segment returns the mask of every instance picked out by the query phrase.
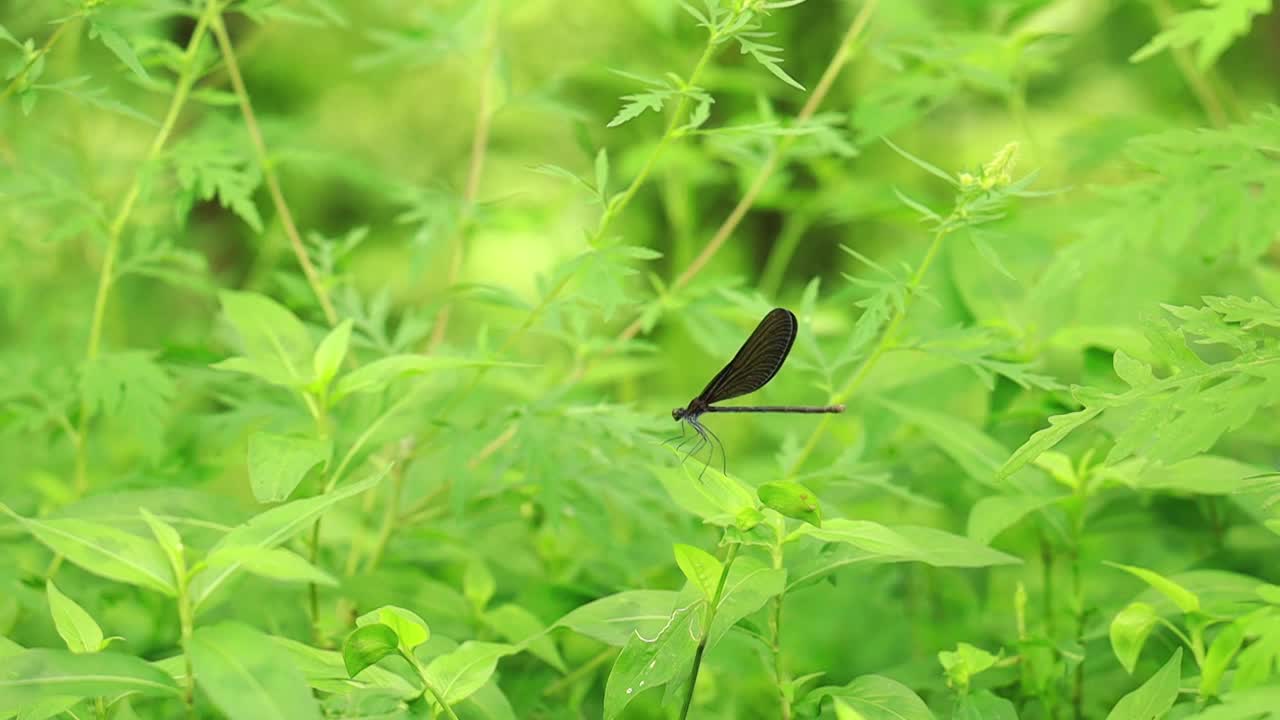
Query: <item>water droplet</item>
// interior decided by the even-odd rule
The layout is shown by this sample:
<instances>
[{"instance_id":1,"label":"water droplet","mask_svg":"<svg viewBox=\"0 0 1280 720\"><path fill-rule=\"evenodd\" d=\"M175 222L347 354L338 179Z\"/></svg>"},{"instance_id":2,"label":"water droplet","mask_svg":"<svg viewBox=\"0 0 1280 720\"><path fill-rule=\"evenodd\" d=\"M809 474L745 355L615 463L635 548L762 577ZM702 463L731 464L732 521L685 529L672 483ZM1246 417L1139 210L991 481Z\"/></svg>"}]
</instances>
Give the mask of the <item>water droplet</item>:
<instances>
[{"instance_id":1,"label":"water droplet","mask_svg":"<svg viewBox=\"0 0 1280 720\"><path fill-rule=\"evenodd\" d=\"M652 669L652 668L656 667L656 660L655 660L653 661L652 661L649 667Z\"/></svg>"},{"instance_id":2,"label":"water droplet","mask_svg":"<svg viewBox=\"0 0 1280 720\"><path fill-rule=\"evenodd\" d=\"M641 680L638 685L640 687L642 687L645 683L646 682L645 680Z\"/></svg>"},{"instance_id":3,"label":"water droplet","mask_svg":"<svg viewBox=\"0 0 1280 720\"><path fill-rule=\"evenodd\" d=\"M627 688L625 692L629 695L633 693L633 689L631 688Z\"/></svg>"}]
</instances>

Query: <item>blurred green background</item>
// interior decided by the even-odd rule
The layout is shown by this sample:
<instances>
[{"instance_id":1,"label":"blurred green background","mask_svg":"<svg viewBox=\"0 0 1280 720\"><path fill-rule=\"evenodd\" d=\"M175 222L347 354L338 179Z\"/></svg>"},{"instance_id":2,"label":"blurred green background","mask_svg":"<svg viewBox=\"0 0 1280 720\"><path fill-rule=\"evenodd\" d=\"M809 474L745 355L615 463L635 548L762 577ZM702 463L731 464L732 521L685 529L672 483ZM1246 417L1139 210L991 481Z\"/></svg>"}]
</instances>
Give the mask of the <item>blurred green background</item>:
<instances>
[{"instance_id":1,"label":"blurred green background","mask_svg":"<svg viewBox=\"0 0 1280 720\"><path fill-rule=\"evenodd\" d=\"M714 549L719 534L672 504L657 478L679 472L658 442L675 429L668 413L700 391L771 305L801 313L800 338L788 367L753 402L821 404L848 381L857 364L833 365L857 330L872 283L887 277L842 245L902 278L921 263L932 233L899 193L946 214L955 191L880 141L882 137L949 173L975 173L1008 143L1018 143L1016 178L1036 170L1034 189L1057 192L1012 204L1003 220L947 238L900 333L909 347L885 354L797 476L818 492L827 515L964 532L968 508L991 490L957 456L995 465L1073 400L963 357L1019 364L1061 383L1116 389L1111 351L1144 355L1143 325L1166 305L1200 305L1205 294L1280 299L1277 87L1280 19L1245 1L1221 32L1134 57L1199 3L1156 0L884 0L875 5L811 125L804 126L727 242L684 288L667 292L724 223L812 92L865 2L811 0L761 16L795 89L730 43L713 53L697 84L714 98L703 132L663 139L674 105L607 127L644 78L691 74L707 33L671 0L474 2L244 0L225 17L272 168L338 318L355 320L353 352L360 361L417 352L532 363L532 368L437 372L412 408L395 414L357 458L399 459L393 531L380 541L387 498L370 496L327 527L320 563L344 583L325 594L322 644L340 642L352 613L390 602L416 609L439 634L460 641L494 635L460 592L465 569L478 560L493 570L499 599L526 607L545 625L586 602L625 589L680 587L671 542ZM219 311L219 288L265 293L304 319L318 340L328 323L267 187L225 63L210 38L196 55L204 71L163 149L147 162L197 13L180 0L8 1L0 7L7 89L0 110L0 340L2 500L23 514L93 515L175 487L198 494L164 496L183 511L241 521L253 506L244 459L253 431L299 432L312 422L286 391L208 366L235 353L236 337ZM968 641L993 652L1016 643L1015 595L1024 586L1044 633L1084 654L1088 691L1081 706L1020 697L1021 717L1101 717L1135 681L1109 655L1109 620L1142 586L1101 564L1104 559L1176 572L1213 568L1279 581L1257 549L1275 547L1233 502L1146 493L1103 508L1080 546L1024 522L995 543L1025 565L973 571L895 565L852 567L786 596L782 655L790 677L818 671L832 685L875 671L905 682L947 718L952 696L935 655ZM609 665L598 641L556 631L569 670L598 662L559 687L560 672L525 655L503 662L497 682L520 718L597 717ZM176 645L174 611L156 598L62 566L57 577L129 652L154 660ZM777 717L771 659L748 637L732 635L707 657L694 717ZM27 646L57 646L41 589L51 554L9 524L0 569L0 632ZM712 417L733 474L753 486L782 478L818 419ZM311 641L301 589L253 578L217 615ZM86 346L113 222L135 186L102 323L102 353L120 359L114 393L83 405ZM1224 437L1216 452L1260 473L1278 460L1270 409ZM400 391L331 418L335 448L350 447ZM590 196L604 152L611 196L644 179L592 248L603 207ZM894 405L924 409L985 433L993 447L911 419ZM1138 678L1164 663L1177 640L1157 633ZM1105 428L1064 447L1074 459L1107 445ZM1087 608L1060 590L1084 567ZM659 693L648 693L626 715L658 717ZM1008 687L1019 670L1003 667L991 687ZM608 254L610 242L660 253ZM925 347L956 340L950 356ZM320 492L315 472L298 493ZM617 336L639 317L635 339Z\"/></svg>"}]
</instances>

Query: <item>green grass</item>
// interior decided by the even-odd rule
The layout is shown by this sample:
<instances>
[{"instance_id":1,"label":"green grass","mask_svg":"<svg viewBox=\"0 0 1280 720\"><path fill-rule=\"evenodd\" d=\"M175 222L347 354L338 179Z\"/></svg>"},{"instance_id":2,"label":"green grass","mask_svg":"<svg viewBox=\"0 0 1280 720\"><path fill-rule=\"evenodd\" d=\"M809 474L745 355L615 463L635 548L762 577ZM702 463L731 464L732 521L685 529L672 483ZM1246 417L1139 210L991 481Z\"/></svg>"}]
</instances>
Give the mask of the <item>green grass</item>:
<instances>
[{"instance_id":1,"label":"green grass","mask_svg":"<svg viewBox=\"0 0 1280 720\"><path fill-rule=\"evenodd\" d=\"M9 4L0 18L0 718L271 718L1056 720L1273 717L1280 706L1280 575L1276 572L1280 378L1280 126L1269 0L810 0L342 2L338 0L51 0ZM843 415L706 415L725 457L671 450L671 407L684 407L776 305L800 317L798 340L779 377L741 404L847 404Z\"/></svg>"}]
</instances>

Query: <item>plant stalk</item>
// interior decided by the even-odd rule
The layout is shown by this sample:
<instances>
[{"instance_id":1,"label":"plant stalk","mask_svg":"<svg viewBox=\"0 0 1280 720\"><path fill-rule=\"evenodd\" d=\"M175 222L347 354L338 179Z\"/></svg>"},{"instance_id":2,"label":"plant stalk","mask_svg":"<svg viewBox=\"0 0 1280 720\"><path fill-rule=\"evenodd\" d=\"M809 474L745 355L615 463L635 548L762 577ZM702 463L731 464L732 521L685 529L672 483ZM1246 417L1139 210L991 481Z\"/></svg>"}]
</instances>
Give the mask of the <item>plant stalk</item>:
<instances>
[{"instance_id":1,"label":"plant stalk","mask_svg":"<svg viewBox=\"0 0 1280 720\"><path fill-rule=\"evenodd\" d=\"M680 720L686 720L692 701L700 668L715 616L733 563L736 558L739 547L739 543L731 543L729 547L712 601L707 607L703 632L696 649L681 712L679 716Z\"/></svg>"},{"instance_id":2,"label":"plant stalk","mask_svg":"<svg viewBox=\"0 0 1280 720\"><path fill-rule=\"evenodd\" d=\"M328 293L309 258L288 205L283 195L274 164L270 161L264 138L261 131L239 68L234 49L219 12L212 20L210 24L226 66L227 72L238 101L261 170L274 206L300 266L321 307L329 326L337 325L338 318Z\"/></svg>"},{"instance_id":3,"label":"plant stalk","mask_svg":"<svg viewBox=\"0 0 1280 720\"><path fill-rule=\"evenodd\" d=\"M832 397L831 404L844 404L856 393L882 356L893 348L900 328L911 308L926 275L941 248L943 240L949 233L948 225L944 224L936 232L924 259L909 280L901 308L897 310L870 353L862 362L846 384ZM785 479L793 478L815 447L830 423L832 415L824 415L796 456L786 474Z\"/></svg>"},{"instance_id":4,"label":"plant stalk","mask_svg":"<svg viewBox=\"0 0 1280 720\"><path fill-rule=\"evenodd\" d=\"M143 160L142 167L134 177L108 230L108 242L100 270L86 353L86 363L92 363L99 355L106 306L114 279L115 266L119 255L123 231L141 194L143 176L160 155L173 132L179 115L196 80L197 67L196 56L206 33L220 10L219 0L208 0L183 54L183 64L166 115ZM82 393L77 431L74 482L76 494L81 496L88 489L87 472L87 427L90 415L87 398Z\"/></svg>"}]
</instances>

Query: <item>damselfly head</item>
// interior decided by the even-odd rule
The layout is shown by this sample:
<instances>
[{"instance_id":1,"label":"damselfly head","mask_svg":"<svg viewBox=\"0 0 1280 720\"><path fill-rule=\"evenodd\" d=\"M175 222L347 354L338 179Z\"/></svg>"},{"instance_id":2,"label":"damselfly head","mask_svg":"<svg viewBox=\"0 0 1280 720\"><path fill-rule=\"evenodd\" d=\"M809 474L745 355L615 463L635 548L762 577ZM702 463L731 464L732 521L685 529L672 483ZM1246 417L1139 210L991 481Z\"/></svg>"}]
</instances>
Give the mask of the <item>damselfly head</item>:
<instances>
[{"instance_id":1,"label":"damselfly head","mask_svg":"<svg viewBox=\"0 0 1280 720\"><path fill-rule=\"evenodd\" d=\"M686 408L676 408L672 410L672 414L673 420L678 421L682 420L686 413Z\"/></svg>"}]
</instances>

